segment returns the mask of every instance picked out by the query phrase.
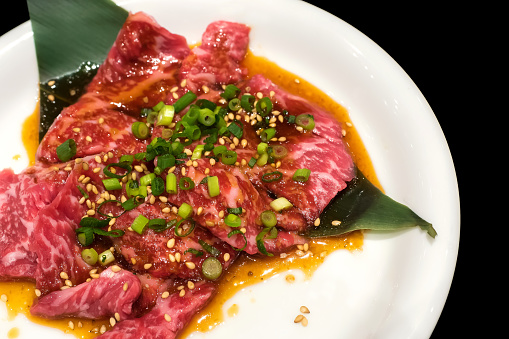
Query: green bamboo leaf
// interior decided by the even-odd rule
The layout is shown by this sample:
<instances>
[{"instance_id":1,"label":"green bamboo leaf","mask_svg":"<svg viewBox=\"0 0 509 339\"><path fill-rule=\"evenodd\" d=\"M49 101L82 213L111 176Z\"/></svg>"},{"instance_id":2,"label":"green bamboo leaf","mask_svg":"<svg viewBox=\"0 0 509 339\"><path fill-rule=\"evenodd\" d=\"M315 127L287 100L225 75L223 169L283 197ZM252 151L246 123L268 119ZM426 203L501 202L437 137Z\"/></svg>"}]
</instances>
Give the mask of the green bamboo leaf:
<instances>
[{"instance_id":1,"label":"green bamboo leaf","mask_svg":"<svg viewBox=\"0 0 509 339\"><path fill-rule=\"evenodd\" d=\"M325 209L320 216L320 226L311 229L305 234L310 237L324 237L338 235L357 230L394 231L406 228L418 226L427 232L434 239L437 233L431 224L420 217L406 206L394 200L383 193L377 188L357 169L357 175L348 185L346 189L339 193L329 204ZM341 221L338 226L336 221Z\"/></svg>"},{"instance_id":2,"label":"green bamboo leaf","mask_svg":"<svg viewBox=\"0 0 509 339\"><path fill-rule=\"evenodd\" d=\"M40 79L42 83L74 71L85 61L89 61L97 63L102 63L116 38L120 29L128 16L128 12L109 0L27 0L31 23L33 32Z\"/></svg>"},{"instance_id":3,"label":"green bamboo leaf","mask_svg":"<svg viewBox=\"0 0 509 339\"><path fill-rule=\"evenodd\" d=\"M27 0L36 50L40 84L40 112L39 141L43 138L53 121L64 108L76 102L97 72L98 66L104 61L128 15L127 11L108 0Z\"/></svg>"}]
</instances>

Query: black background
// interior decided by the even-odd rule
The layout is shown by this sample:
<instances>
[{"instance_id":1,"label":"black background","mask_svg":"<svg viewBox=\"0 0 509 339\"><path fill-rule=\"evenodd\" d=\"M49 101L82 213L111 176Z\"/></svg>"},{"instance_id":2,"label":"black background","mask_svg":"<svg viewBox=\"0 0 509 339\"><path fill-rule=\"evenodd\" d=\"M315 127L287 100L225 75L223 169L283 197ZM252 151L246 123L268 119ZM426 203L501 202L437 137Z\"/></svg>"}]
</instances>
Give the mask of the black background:
<instances>
[{"instance_id":1,"label":"black background","mask_svg":"<svg viewBox=\"0 0 509 339\"><path fill-rule=\"evenodd\" d=\"M458 116L464 108L461 103L466 100L458 96L460 82L467 81L460 72L461 66L457 62L463 59L468 52L470 22L467 22L465 13L456 7L430 4L422 5L400 5L408 2L400 2L399 6L379 2L375 5L361 1L351 5L331 0L324 2L310 0L309 2L331 13L345 21L363 33L385 50L407 73L421 91L435 113L445 135L454 161L461 193L462 183L467 180L465 172L458 170L466 165L461 153L461 148L465 143L467 133L465 129L467 121L462 126ZM460 284L465 283L466 267L464 236L465 223L464 210L462 210L462 230L460 251L451 290L440 318L431 338L449 338L453 332L455 337L459 337L461 332L473 334L477 326L473 317L476 311L472 310L473 305L466 306L466 293L460 292ZM9 1L9 9L3 11L0 33L3 34L29 19L27 7L24 0ZM462 207L467 206L462 194Z\"/></svg>"}]
</instances>

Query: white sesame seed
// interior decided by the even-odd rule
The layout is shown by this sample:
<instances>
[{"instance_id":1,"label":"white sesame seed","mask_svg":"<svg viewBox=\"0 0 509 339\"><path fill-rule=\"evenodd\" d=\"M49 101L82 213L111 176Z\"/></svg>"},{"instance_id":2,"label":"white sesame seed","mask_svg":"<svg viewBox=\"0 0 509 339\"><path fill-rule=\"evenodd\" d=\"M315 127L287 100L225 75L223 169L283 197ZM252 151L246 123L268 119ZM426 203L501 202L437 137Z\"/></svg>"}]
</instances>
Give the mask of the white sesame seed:
<instances>
[{"instance_id":1,"label":"white sesame seed","mask_svg":"<svg viewBox=\"0 0 509 339\"><path fill-rule=\"evenodd\" d=\"M173 248L175 244L175 238L172 238L168 240L167 245L168 248Z\"/></svg>"}]
</instances>

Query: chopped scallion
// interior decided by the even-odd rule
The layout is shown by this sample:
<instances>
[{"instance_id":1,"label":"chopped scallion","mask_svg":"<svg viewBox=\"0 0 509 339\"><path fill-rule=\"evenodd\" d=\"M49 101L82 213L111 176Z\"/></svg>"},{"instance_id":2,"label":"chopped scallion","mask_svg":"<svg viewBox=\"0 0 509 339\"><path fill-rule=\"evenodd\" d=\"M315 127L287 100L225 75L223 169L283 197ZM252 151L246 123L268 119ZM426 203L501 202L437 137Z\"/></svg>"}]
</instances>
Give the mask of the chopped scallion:
<instances>
[{"instance_id":1,"label":"chopped scallion","mask_svg":"<svg viewBox=\"0 0 509 339\"><path fill-rule=\"evenodd\" d=\"M236 152L231 150L227 150L221 154L221 160L223 164L228 165L234 165L237 160L237 154Z\"/></svg>"},{"instance_id":2,"label":"chopped scallion","mask_svg":"<svg viewBox=\"0 0 509 339\"><path fill-rule=\"evenodd\" d=\"M145 227L148 224L149 220L149 219L144 216L140 214L134 220L131 225L132 230L138 233L138 234L142 234Z\"/></svg>"},{"instance_id":3,"label":"chopped scallion","mask_svg":"<svg viewBox=\"0 0 509 339\"><path fill-rule=\"evenodd\" d=\"M177 192L177 179L175 174L173 173L168 173L166 177L166 192L170 194L176 194Z\"/></svg>"},{"instance_id":4,"label":"chopped scallion","mask_svg":"<svg viewBox=\"0 0 509 339\"><path fill-rule=\"evenodd\" d=\"M161 109L158 114L156 126L168 126L172 123L175 112L174 106L170 105L164 105Z\"/></svg>"},{"instance_id":5,"label":"chopped scallion","mask_svg":"<svg viewBox=\"0 0 509 339\"><path fill-rule=\"evenodd\" d=\"M226 216L224 220L224 221L227 226L234 227L240 227L242 223L242 219L238 216L234 214L228 214L227 218Z\"/></svg>"},{"instance_id":6,"label":"chopped scallion","mask_svg":"<svg viewBox=\"0 0 509 339\"><path fill-rule=\"evenodd\" d=\"M77 151L77 147L75 141L72 139L68 139L56 148L56 153L59 160L63 162L66 162L70 160L75 156Z\"/></svg>"},{"instance_id":7,"label":"chopped scallion","mask_svg":"<svg viewBox=\"0 0 509 339\"><path fill-rule=\"evenodd\" d=\"M131 129L132 132L135 137L139 139L146 139L149 137L150 131L146 124L142 122L137 121L132 124Z\"/></svg>"},{"instance_id":8,"label":"chopped scallion","mask_svg":"<svg viewBox=\"0 0 509 339\"><path fill-rule=\"evenodd\" d=\"M179 181L179 188L183 190L190 190L194 188L195 186L195 184L191 178L187 177L181 177Z\"/></svg>"},{"instance_id":9,"label":"chopped scallion","mask_svg":"<svg viewBox=\"0 0 509 339\"><path fill-rule=\"evenodd\" d=\"M94 265L96 264L99 257L99 256L96 250L92 248L88 249L84 249L81 254L82 258L86 263L90 265Z\"/></svg>"},{"instance_id":10,"label":"chopped scallion","mask_svg":"<svg viewBox=\"0 0 509 339\"><path fill-rule=\"evenodd\" d=\"M193 92L189 91L183 95L173 104L175 112L176 113L178 113L193 102L197 97Z\"/></svg>"},{"instance_id":11,"label":"chopped scallion","mask_svg":"<svg viewBox=\"0 0 509 339\"><path fill-rule=\"evenodd\" d=\"M274 200L270 203L271 208L278 212L284 210L294 207L293 206L285 197L281 197Z\"/></svg>"},{"instance_id":12,"label":"chopped scallion","mask_svg":"<svg viewBox=\"0 0 509 339\"><path fill-rule=\"evenodd\" d=\"M262 223L265 227L273 227L277 224L277 220L276 215L274 212L275 211L267 210L260 214L260 218Z\"/></svg>"},{"instance_id":13,"label":"chopped scallion","mask_svg":"<svg viewBox=\"0 0 509 339\"><path fill-rule=\"evenodd\" d=\"M267 97L263 97L263 98L257 101L256 108L257 114L261 115L263 117L267 116L272 110L273 105L272 104L271 100Z\"/></svg>"},{"instance_id":14,"label":"chopped scallion","mask_svg":"<svg viewBox=\"0 0 509 339\"><path fill-rule=\"evenodd\" d=\"M185 219L189 218L193 213L193 209L192 208L189 204L185 203L182 203L178 210L178 215Z\"/></svg>"},{"instance_id":15,"label":"chopped scallion","mask_svg":"<svg viewBox=\"0 0 509 339\"><path fill-rule=\"evenodd\" d=\"M103 179L102 181L104 186L106 190L117 190L122 188L122 187L118 179L116 178L111 178L107 179Z\"/></svg>"},{"instance_id":16,"label":"chopped scallion","mask_svg":"<svg viewBox=\"0 0 509 339\"><path fill-rule=\"evenodd\" d=\"M275 136L276 132L275 128L266 128L268 129L264 129L260 134L260 137L263 142L267 142Z\"/></svg>"},{"instance_id":17,"label":"chopped scallion","mask_svg":"<svg viewBox=\"0 0 509 339\"><path fill-rule=\"evenodd\" d=\"M104 266L109 264L115 260L115 258L112 252L109 249L99 254L99 260L100 264Z\"/></svg>"},{"instance_id":18,"label":"chopped scallion","mask_svg":"<svg viewBox=\"0 0 509 339\"><path fill-rule=\"evenodd\" d=\"M210 197L215 197L219 195L220 193L220 188L218 178L217 176L209 176L207 180L208 192Z\"/></svg>"},{"instance_id":19,"label":"chopped scallion","mask_svg":"<svg viewBox=\"0 0 509 339\"><path fill-rule=\"evenodd\" d=\"M221 275L222 271L222 265L220 261L216 258L214 257L208 257L203 261L202 266L202 273L204 277L208 280L214 280L218 279Z\"/></svg>"},{"instance_id":20,"label":"chopped scallion","mask_svg":"<svg viewBox=\"0 0 509 339\"><path fill-rule=\"evenodd\" d=\"M308 180L311 173L311 170L304 168L300 169L297 169L292 177L294 181L301 182L305 182Z\"/></svg>"},{"instance_id":21,"label":"chopped scallion","mask_svg":"<svg viewBox=\"0 0 509 339\"><path fill-rule=\"evenodd\" d=\"M300 126L306 130L313 130L315 126L315 123L313 115L309 114L299 114L295 119L295 123L299 126Z\"/></svg>"}]
</instances>

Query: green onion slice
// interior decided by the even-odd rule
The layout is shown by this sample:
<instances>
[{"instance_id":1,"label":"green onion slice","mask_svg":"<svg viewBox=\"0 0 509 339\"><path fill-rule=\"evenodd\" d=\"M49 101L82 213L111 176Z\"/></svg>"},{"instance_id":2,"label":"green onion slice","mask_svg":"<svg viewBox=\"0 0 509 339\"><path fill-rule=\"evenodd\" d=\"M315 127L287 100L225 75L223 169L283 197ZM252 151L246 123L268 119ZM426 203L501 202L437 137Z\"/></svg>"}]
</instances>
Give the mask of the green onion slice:
<instances>
[{"instance_id":1,"label":"green onion slice","mask_svg":"<svg viewBox=\"0 0 509 339\"><path fill-rule=\"evenodd\" d=\"M227 100L230 100L236 97L240 94L240 89L236 86L232 84L228 84L225 88L223 93L220 94L220 96Z\"/></svg>"},{"instance_id":2,"label":"green onion slice","mask_svg":"<svg viewBox=\"0 0 509 339\"><path fill-rule=\"evenodd\" d=\"M209 244L203 240L201 239L198 240L198 241L201 246L209 253L215 257L219 256L221 253L221 251L215 247Z\"/></svg>"},{"instance_id":3,"label":"green onion slice","mask_svg":"<svg viewBox=\"0 0 509 339\"><path fill-rule=\"evenodd\" d=\"M182 121L186 122L190 125L195 125L200 115L200 109L198 106L194 105L192 105L188 111L184 116L182 119Z\"/></svg>"},{"instance_id":4,"label":"green onion slice","mask_svg":"<svg viewBox=\"0 0 509 339\"><path fill-rule=\"evenodd\" d=\"M178 210L178 215L180 216L184 219L188 219L193 213L193 211L192 206L186 203L182 203Z\"/></svg>"},{"instance_id":5,"label":"green onion slice","mask_svg":"<svg viewBox=\"0 0 509 339\"><path fill-rule=\"evenodd\" d=\"M227 212L231 214L239 215L242 214L243 210L242 212L242 207L238 207L236 208L227 208Z\"/></svg>"},{"instance_id":6,"label":"green onion slice","mask_svg":"<svg viewBox=\"0 0 509 339\"><path fill-rule=\"evenodd\" d=\"M204 150L205 145L203 144L199 144L201 145L197 145L193 151L192 155L191 156L191 160L194 160L201 159L202 155L202 154Z\"/></svg>"},{"instance_id":7,"label":"green onion slice","mask_svg":"<svg viewBox=\"0 0 509 339\"><path fill-rule=\"evenodd\" d=\"M234 165L237 160L237 154L236 152L231 150L227 150L221 154L221 160L223 164L228 165Z\"/></svg>"},{"instance_id":8,"label":"green onion slice","mask_svg":"<svg viewBox=\"0 0 509 339\"><path fill-rule=\"evenodd\" d=\"M240 99L236 98L232 98L228 103L228 108L232 111L237 111L241 108Z\"/></svg>"},{"instance_id":9,"label":"green onion slice","mask_svg":"<svg viewBox=\"0 0 509 339\"><path fill-rule=\"evenodd\" d=\"M255 102L255 97L252 95L248 94L244 94L241 98L241 105L243 109L247 112L252 112L253 108L254 100Z\"/></svg>"},{"instance_id":10,"label":"green onion slice","mask_svg":"<svg viewBox=\"0 0 509 339\"><path fill-rule=\"evenodd\" d=\"M208 176L207 179L208 192L210 197L215 197L219 195L220 193L220 188L218 178L217 176Z\"/></svg>"},{"instance_id":11,"label":"green onion slice","mask_svg":"<svg viewBox=\"0 0 509 339\"><path fill-rule=\"evenodd\" d=\"M66 162L70 160L75 156L77 151L77 147L75 141L72 139L67 139L67 140L57 147L56 150L57 155L58 159L62 162Z\"/></svg>"},{"instance_id":12,"label":"green onion slice","mask_svg":"<svg viewBox=\"0 0 509 339\"><path fill-rule=\"evenodd\" d=\"M277 218L275 213L273 212L275 211L267 210L260 214L260 218L262 222L262 224L266 227L274 227L277 223Z\"/></svg>"},{"instance_id":13,"label":"green onion slice","mask_svg":"<svg viewBox=\"0 0 509 339\"><path fill-rule=\"evenodd\" d=\"M159 102L154 106L152 108L153 111L158 112L164 107L165 103L162 101Z\"/></svg>"},{"instance_id":14,"label":"green onion slice","mask_svg":"<svg viewBox=\"0 0 509 339\"><path fill-rule=\"evenodd\" d=\"M155 218L157 219L151 219L147 225L149 228L156 232L162 232L174 226L177 222L176 218L169 221L170 222L165 222L165 219Z\"/></svg>"},{"instance_id":15,"label":"green onion slice","mask_svg":"<svg viewBox=\"0 0 509 339\"><path fill-rule=\"evenodd\" d=\"M281 197L274 200L270 203L271 208L278 212L284 210L288 209L293 207L293 206L286 198L282 197Z\"/></svg>"},{"instance_id":16,"label":"green onion slice","mask_svg":"<svg viewBox=\"0 0 509 339\"><path fill-rule=\"evenodd\" d=\"M205 126L212 126L215 122L216 120L215 115L213 111L207 108L204 108L200 110L200 114L198 118L198 121Z\"/></svg>"},{"instance_id":17,"label":"green onion slice","mask_svg":"<svg viewBox=\"0 0 509 339\"><path fill-rule=\"evenodd\" d=\"M115 200L106 200L102 202L96 207L96 209L97 213L101 215L109 218L114 217L112 218L117 218L123 214L124 212L125 214L125 210L123 211L118 215L116 215L112 216L101 212L101 209L103 205L111 203L115 204L116 207L118 203L119 205L119 201Z\"/></svg>"},{"instance_id":18,"label":"green onion slice","mask_svg":"<svg viewBox=\"0 0 509 339\"><path fill-rule=\"evenodd\" d=\"M113 163L109 164L103 169L103 173L107 176L111 178L115 178L120 179L131 173L132 169L130 165L126 162L121 162L119 163ZM126 173L121 175L114 173L112 173L109 169L112 167L118 167L123 169L127 172Z\"/></svg>"},{"instance_id":19,"label":"green onion slice","mask_svg":"<svg viewBox=\"0 0 509 339\"><path fill-rule=\"evenodd\" d=\"M194 188L195 186L195 184L191 178L187 177L181 177L179 181L179 188L183 190L190 190Z\"/></svg>"},{"instance_id":20,"label":"green onion slice","mask_svg":"<svg viewBox=\"0 0 509 339\"><path fill-rule=\"evenodd\" d=\"M220 261L216 258L214 257L208 257L203 261L202 266L202 273L206 280L215 280L219 278L221 276L222 272L222 265Z\"/></svg>"},{"instance_id":21,"label":"green onion slice","mask_svg":"<svg viewBox=\"0 0 509 339\"><path fill-rule=\"evenodd\" d=\"M117 190L122 188L122 187L118 179L116 178L111 178L107 179L103 179L102 181L104 186L106 190Z\"/></svg>"},{"instance_id":22,"label":"green onion slice","mask_svg":"<svg viewBox=\"0 0 509 339\"><path fill-rule=\"evenodd\" d=\"M269 141L275 136L276 132L275 128L266 128L268 129L264 129L260 134L260 137L263 142L267 142Z\"/></svg>"},{"instance_id":23,"label":"green onion slice","mask_svg":"<svg viewBox=\"0 0 509 339\"><path fill-rule=\"evenodd\" d=\"M82 186L76 185L78 189L84 198L85 196L85 199L88 199L89 197L88 193L84 190L82 190L84 189L80 187Z\"/></svg>"},{"instance_id":24,"label":"green onion slice","mask_svg":"<svg viewBox=\"0 0 509 339\"><path fill-rule=\"evenodd\" d=\"M99 257L99 256L95 249L91 248L89 249L84 249L81 254L82 258L86 263L90 265L94 265L96 264Z\"/></svg>"},{"instance_id":25,"label":"green onion slice","mask_svg":"<svg viewBox=\"0 0 509 339\"><path fill-rule=\"evenodd\" d=\"M185 237L191 234L195 227L195 221L191 219L181 219L176 223L174 231L176 236L181 237ZM190 225L185 233L183 234L180 233L180 225L184 222L185 222L188 221Z\"/></svg>"},{"instance_id":26,"label":"green onion slice","mask_svg":"<svg viewBox=\"0 0 509 339\"><path fill-rule=\"evenodd\" d=\"M161 177L157 177L153 179L151 185L152 195L156 196L160 196L163 193L165 189L165 185L164 181Z\"/></svg>"},{"instance_id":27,"label":"green onion slice","mask_svg":"<svg viewBox=\"0 0 509 339\"><path fill-rule=\"evenodd\" d=\"M188 91L177 100L173 105L175 113L178 113L193 102L197 97L197 95L190 91Z\"/></svg>"},{"instance_id":28,"label":"green onion slice","mask_svg":"<svg viewBox=\"0 0 509 339\"><path fill-rule=\"evenodd\" d=\"M300 126L306 130L313 130L315 126L315 123L313 115L309 114L299 114L295 119L295 123L299 126Z\"/></svg>"},{"instance_id":29,"label":"green onion slice","mask_svg":"<svg viewBox=\"0 0 509 339\"><path fill-rule=\"evenodd\" d=\"M109 264L115 260L115 258L112 252L109 249L99 254L99 261L101 265L105 266Z\"/></svg>"},{"instance_id":30,"label":"green onion slice","mask_svg":"<svg viewBox=\"0 0 509 339\"><path fill-rule=\"evenodd\" d=\"M143 203L144 201L144 196L142 195L136 195L138 196L134 196L122 203L121 204L122 208L126 211L128 211L132 210ZM109 200L112 201L117 201L115 200Z\"/></svg>"},{"instance_id":31,"label":"green onion slice","mask_svg":"<svg viewBox=\"0 0 509 339\"><path fill-rule=\"evenodd\" d=\"M233 135L239 139L241 139L243 135L243 129L237 124L243 124L239 121L237 120L228 125L227 127L228 131L230 131Z\"/></svg>"},{"instance_id":32,"label":"green onion slice","mask_svg":"<svg viewBox=\"0 0 509 339\"><path fill-rule=\"evenodd\" d=\"M281 159L287 156L288 152L287 148L285 146L279 145L276 145L272 146L272 156L276 159Z\"/></svg>"},{"instance_id":33,"label":"green onion slice","mask_svg":"<svg viewBox=\"0 0 509 339\"><path fill-rule=\"evenodd\" d=\"M226 146L224 145L221 145L214 147L213 152L215 156L218 156L223 153L227 151L228 150Z\"/></svg>"},{"instance_id":34,"label":"green onion slice","mask_svg":"<svg viewBox=\"0 0 509 339\"><path fill-rule=\"evenodd\" d=\"M257 153L260 154L267 153L267 150L268 144L264 142L260 142L257 146Z\"/></svg>"},{"instance_id":35,"label":"green onion slice","mask_svg":"<svg viewBox=\"0 0 509 339\"><path fill-rule=\"evenodd\" d=\"M142 234L145 227L148 223L149 221L150 220L141 214L137 216L132 223L131 226L132 229L139 234Z\"/></svg>"},{"instance_id":36,"label":"green onion slice","mask_svg":"<svg viewBox=\"0 0 509 339\"><path fill-rule=\"evenodd\" d=\"M151 185L153 178L154 180L156 176L155 173L150 173L145 175L140 178L140 186L147 186Z\"/></svg>"},{"instance_id":37,"label":"green onion slice","mask_svg":"<svg viewBox=\"0 0 509 339\"><path fill-rule=\"evenodd\" d=\"M192 253L193 255L198 256L198 257L203 256L203 252L195 249L193 248L189 248L185 250L183 254L186 254L188 252Z\"/></svg>"},{"instance_id":38,"label":"green onion slice","mask_svg":"<svg viewBox=\"0 0 509 339\"><path fill-rule=\"evenodd\" d=\"M224 220L225 224L231 227L240 227L242 223L242 219L238 216L234 214L228 214L228 215Z\"/></svg>"},{"instance_id":39,"label":"green onion slice","mask_svg":"<svg viewBox=\"0 0 509 339\"><path fill-rule=\"evenodd\" d=\"M161 171L171 167L175 165L175 157L171 154L164 154L157 157L157 167L160 168Z\"/></svg>"},{"instance_id":40,"label":"green onion slice","mask_svg":"<svg viewBox=\"0 0 509 339\"><path fill-rule=\"evenodd\" d=\"M134 156L129 154L125 154L127 155L122 155L119 160L119 163L123 163L132 164L134 160Z\"/></svg>"},{"instance_id":41,"label":"green onion slice","mask_svg":"<svg viewBox=\"0 0 509 339\"><path fill-rule=\"evenodd\" d=\"M274 171L272 172L263 174L261 179L263 180L261 181L268 183L278 181L282 179L283 175L283 173L279 171Z\"/></svg>"},{"instance_id":42,"label":"green onion slice","mask_svg":"<svg viewBox=\"0 0 509 339\"><path fill-rule=\"evenodd\" d=\"M256 104L256 109L257 113L263 117L267 116L272 110L273 105L272 104L271 100L267 97L263 97L262 99L258 100L258 102Z\"/></svg>"},{"instance_id":43,"label":"green onion slice","mask_svg":"<svg viewBox=\"0 0 509 339\"><path fill-rule=\"evenodd\" d=\"M251 168L253 168L257 161L257 159L253 157L252 156L248 163L248 166Z\"/></svg>"},{"instance_id":44,"label":"green onion slice","mask_svg":"<svg viewBox=\"0 0 509 339\"><path fill-rule=\"evenodd\" d=\"M174 106L170 105L164 105L160 111L159 112L157 117L157 121L156 125L159 126L168 126L172 123L175 112Z\"/></svg>"},{"instance_id":45,"label":"green onion slice","mask_svg":"<svg viewBox=\"0 0 509 339\"><path fill-rule=\"evenodd\" d=\"M259 156L260 157L256 160L256 164L259 166L265 166L263 165L267 164L268 160L269 157L267 153L264 153Z\"/></svg>"},{"instance_id":46,"label":"green onion slice","mask_svg":"<svg viewBox=\"0 0 509 339\"><path fill-rule=\"evenodd\" d=\"M268 252L265 247L264 243L264 239L265 235L273 228L266 227L268 228L264 228L256 237L257 249L258 247L259 252L265 255L269 256L273 256L273 254Z\"/></svg>"},{"instance_id":47,"label":"green onion slice","mask_svg":"<svg viewBox=\"0 0 509 339\"><path fill-rule=\"evenodd\" d=\"M304 168L300 169L297 169L292 177L294 181L301 182L305 182L308 180L311 173L311 170Z\"/></svg>"},{"instance_id":48,"label":"green onion slice","mask_svg":"<svg viewBox=\"0 0 509 339\"><path fill-rule=\"evenodd\" d=\"M234 235L239 234L244 238L245 243L243 247L241 248L236 248L234 247L232 248L236 251L240 251L244 250L247 246L247 240L244 234L241 230L237 229L234 230L228 233L228 238L230 238Z\"/></svg>"},{"instance_id":49,"label":"green onion slice","mask_svg":"<svg viewBox=\"0 0 509 339\"><path fill-rule=\"evenodd\" d=\"M173 173L168 173L166 177L166 192L170 194L176 194L177 192L177 178L175 174Z\"/></svg>"},{"instance_id":50,"label":"green onion slice","mask_svg":"<svg viewBox=\"0 0 509 339\"><path fill-rule=\"evenodd\" d=\"M146 139L148 138L150 133L149 129L145 123L143 122L134 122L131 127L131 130L134 136L139 139Z\"/></svg>"}]
</instances>

